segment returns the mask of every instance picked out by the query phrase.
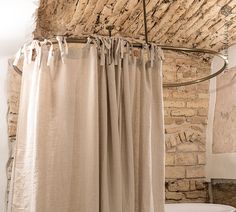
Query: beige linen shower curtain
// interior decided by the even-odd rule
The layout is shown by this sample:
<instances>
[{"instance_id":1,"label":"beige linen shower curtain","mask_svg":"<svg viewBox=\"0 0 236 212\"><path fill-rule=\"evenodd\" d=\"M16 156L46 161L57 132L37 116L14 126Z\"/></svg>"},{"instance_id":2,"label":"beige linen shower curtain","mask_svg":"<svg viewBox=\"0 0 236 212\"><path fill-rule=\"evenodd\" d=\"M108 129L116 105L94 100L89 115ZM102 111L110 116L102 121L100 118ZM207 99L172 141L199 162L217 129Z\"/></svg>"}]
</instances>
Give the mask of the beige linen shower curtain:
<instances>
[{"instance_id":1,"label":"beige linen shower curtain","mask_svg":"<svg viewBox=\"0 0 236 212\"><path fill-rule=\"evenodd\" d=\"M103 38L96 38L83 47L68 46L59 39L59 48L51 46L49 50L47 44L35 41L28 47L24 48L25 60L23 71L17 139L10 197L8 207L8 212L164 212L164 141L163 122L161 50L153 45L150 50L133 50L127 41L121 39ZM32 51L31 47L36 49L37 57L32 59Z\"/></svg>"}]
</instances>

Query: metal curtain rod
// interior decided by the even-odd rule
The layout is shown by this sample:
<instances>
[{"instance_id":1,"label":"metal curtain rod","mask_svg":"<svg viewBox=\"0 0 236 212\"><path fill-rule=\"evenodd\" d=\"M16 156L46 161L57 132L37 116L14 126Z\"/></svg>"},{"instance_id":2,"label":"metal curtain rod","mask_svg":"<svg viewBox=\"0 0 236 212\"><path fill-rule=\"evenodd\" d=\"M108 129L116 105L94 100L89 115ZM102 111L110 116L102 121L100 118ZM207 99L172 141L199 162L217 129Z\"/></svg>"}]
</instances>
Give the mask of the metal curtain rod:
<instances>
[{"instance_id":1,"label":"metal curtain rod","mask_svg":"<svg viewBox=\"0 0 236 212\"><path fill-rule=\"evenodd\" d=\"M215 51L202 49L185 48L181 47L175 47L171 46L159 45L163 50L180 51L191 52L206 53L220 57L224 62L224 64L221 69L220 69L216 72L207 76L194 80L184 82L174 83L163 83L163 86L164 88L175 87L185 86L199 83L210 79L215 77L221 73L227 68L228 64L228 59L222 54ZM146 4L145 0L142 0L143 4L143 15L144 27L145 37L145 41L147 45L149 44L148 39L147 21L146 8Z\"/></svg>"},{"instance_id":2,"label":"metal curtain rod","mask_svg":"<svg viewBox=\"0 0 236 212\"><path fill-rule=\"evenodd\" d=\"M201 53L210 54L218 57L222 59L224 62L223 66L216 72L207 76L197 79L189 81L184 82L170 83L163 83L163 87L165 88L176 87L185 86L199 83L210 79L215 77L220 74L226 69L228 64L228 60L227 57L220 53L212 50L202 49L180 47L177 47L164 45L156 45L164 50L168 50L180 52L184 52ZM145 42L148 46L150 44L148 40L147 20L146 15L146 5L145 0L143 0L143 10L144 24L145 38ZM82 37L84 38L68 38L66 39L68 43L86 43L87 41L87 37ZM133 43L133 47L140 48L144 47L142 43ZM22 72L18 67L13 65L14 69L17 73L22 74ZM111 32L112 28L109 28L109 35L111 35ZM52 44L57 43L57 41L53 41Z\"/></svg>"},{"instance_id":3,"label":"metal curtain rod","mask_svg":"<svg viewBox=\"0 0 236 212\"><path fill-rule=\"evenodd\" d=\"M183 52L204 53L213 55L218 57L222 59L224 62L223 66L216 72L207 76L197 79L189 81L184 82L170 83L163 83L163 87L168 88L173 87L177 87L190 85L199 83L210 79L215 77L221 73L225 70L228 64L228 61L226 57L222 54L218 52L212 50L200 49L190 48L178 47L163 45L156 45L158 46L162 49L165 50L169 50L179 52ZM85 43L87 42L87 38L86 37L84 38L67 38L67 42L70 43ZM139 48L143 48L143 44L141 43L133 43L133 47ZM22 72L18 67L13 65L14 69L17 73L22 74ZM57 41L56 41L51 42L56 45Z\"/></svg>"}]
</instances>

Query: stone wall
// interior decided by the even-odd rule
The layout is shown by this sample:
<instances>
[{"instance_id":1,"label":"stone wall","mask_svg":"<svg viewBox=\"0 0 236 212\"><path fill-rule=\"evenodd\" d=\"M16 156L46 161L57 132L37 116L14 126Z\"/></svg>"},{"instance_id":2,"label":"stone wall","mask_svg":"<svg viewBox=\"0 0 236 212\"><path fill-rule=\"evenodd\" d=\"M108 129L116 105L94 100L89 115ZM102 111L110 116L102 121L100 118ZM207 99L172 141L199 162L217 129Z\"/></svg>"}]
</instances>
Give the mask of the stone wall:
<instances>
[{"instance_id":1,"label":"stone wall","mask_svg":"<svg viewBox=\"0 0 236 212\"><path fill-rule=\"evenodd\" d=\"M205 174L204 168L206 163L205 158L206 124L207 124L208 106L208 102L209 98L208 93L209 81L195 85L187 86L176 88L164 89L165 121L166 145L166 198L167 202L208 202L207 186L204 180ZM189 56L181 54L166 52L165 55L165 61L163 69L164 73L164 81L185 81L209 74L210 70L210 64L201 59L196 55Z\"/></svg>"},{"instance_id":2,"label":"stone wall","mask_svg":"<svg viewBox=\"0 0 236 212\"><path fill-rule=\"evenodd\" d=\"M8 71L9 69L8 80L8 129L9 145L10 155L7 167L7 171L8 185L7 191L9 191L10 182L11 178L12 166L14 158L13 157L13 151L16 139L17 122L19 106L20 91L21 85L21 76L15 72L12 66L12 62L11 59L9 62L9 66Z\"/></svg>"},{"instance_id":3,"label":"stone wall","mask_svg":"<svg viewBox=\"0 0 236 212\"><path fill-rule=\"evenodd\" d=\"M203 202L207 201L207 190L204 182L205 172L204 174L205 154L205 134L207 119L208 97L208 83L178 88L164 89L165 118L166 138L166 196L167 202ZM188 80L208 73L210 69L209 63L199 60L199 56L191 56L175 53L165 52L165 62L163 67L164 77L164 81L169 81L173 82L184 79ZM20 89L20 76L10 68L9 95L8 99L9 107L8 123L9 125L9 143L12 145L15 141ZM11 171L11 165L9 167L9 174ZM12 160L8 161L11 164Z\"/></svg>"},{"instance_id":4,"label":"stone wall","mask_svg":"<svg viewBox=\"0 0 236 212\"><path fill-rule=\"evenodd\" d=\"M213 179L212 182L212 191L211 189L212 202L216 204L223 204L230 205L234 207L236 207L236 180L219 180Z\"/></svg>"},{"instance_id":5,"label":"stone wall","mask_svg":"<svg viewBox=\"0 0 236 212\"><path fill-rule=\"evenodd\" d=\"M236 29L235 25L236 17L236 9L234 0L216 0L212 1L206 0L146 0L146 10L148 34L149 40L159 43L168 45L179 46L203 48L210 48L214 50L218 50L225 47L226 26L226 20L228 25L227 30L227 41L229 45L236 42ZM143 15L142 1L136 0L111 0L113 1L101 0L98 1L94 0L88 1L70 0L66 1L58 0L41 0L37 16L37 20L36 29L34 33L35 37L50 37L54 35L68 35L74 37L85 35L97 34L102 35L108 35L108 31L105 27L113 25L112 35L119 34L125 37L130 37L140 39L144 39Z\"/></svg>"}]
</instances>

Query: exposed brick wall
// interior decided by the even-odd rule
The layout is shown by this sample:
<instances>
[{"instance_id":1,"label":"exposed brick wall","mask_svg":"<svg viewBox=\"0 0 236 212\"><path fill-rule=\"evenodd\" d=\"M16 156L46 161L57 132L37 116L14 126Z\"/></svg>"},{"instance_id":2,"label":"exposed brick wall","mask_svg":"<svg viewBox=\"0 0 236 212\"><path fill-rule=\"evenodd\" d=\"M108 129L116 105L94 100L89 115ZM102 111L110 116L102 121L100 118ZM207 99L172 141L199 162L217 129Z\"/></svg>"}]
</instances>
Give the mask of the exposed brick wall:
<instances>
[{"instance_id":1,"label":"exposed brick wall","mask_svg":"<svg viewBox=\"0 0 236 212\"><path fill-rule=\"evenodd\" d=\"M176 88L164 89L165 121L166 145L166 198L167 202L208 202L207 185L204 180L205 174L205 151L206 129L208 110L208 102L209 98L208 93L209 82L205 82L200 84ZM165 52L165 62L163 67L164 77L164 81L185 81L209 74L210 70L210 63L202 61L199 56L192 56L170 52Z\"/></svg>"},{"instance_id":2,"label":"exposed brick wall","mask_svg":"<svg viewBox=\"0 0 236 212\"><path fill-rule=\"evenodd\" d=\"M13 151L16 139L17 122L19 106L20 91L21 85L21 76L14 71L13 66L9 65L8 82L8 130L9 144L10 156L8 161L7 170L8 186L7 191L9 191L11 176L13 160ZM10 59L9 63L10 65L12 62Z\"/></svg>"},{"instance_id":3,"label":"exposed brick wall","mask_svg":"<svg viewBox=\"0 0 236 212\"><path fill-rule=\"evenodd\" d=\"M227 30L227 42L229 45L236 42L236 38L235 34L236 30L234 24L236 20L235 11L235 2L227 0L216 0L212 1L208 0L150 0L146 2L147 14L147 21L148 35L149 39L158 43L176 46L181 46L203 48L211 48L214 50L221 50L225 45L225 39L226 31L225 27L227 18L228 27ZM124 0L120 1L116 0L108 1L107 0L93 1L93 3L82 3L78 4L78 0L63 1L41 0L37 16L37 23L34 35L36 37L50 37L54 35L70 35L74 37L93 34L108 35L106 26L115 25L111 35L118 34L126 37L130 37L140 39L144 39L143 19L142 1L132 0Z\"/></svg>"},{"instance_id":4,"label":"exposed brick wall","mask_svg":"<svg viewBox=\"0 0 236 212\"><path fill-rule=\"evenodd\" d=\"M178 88L164 89L165 120L166 142L166 196L167 202L203 202L207 201L207 189L204 180L205 175L204 171L205 159L205 133L207 120L208 102L208 82L196 85ZM184 79L189 80L209 73L210 67L209 63L203 61L197 56L191 56L175 53L165 52L165 62L163 67L164 77L164 81L169 81L173 82ZM9 92L8 98L9 108L8 122L9 126L9 138L10 144L14 144L16 133L19 100L20 88L20 83L21 77L10 68ZM11 171L11 164L9 167L9 174ZM13 162L10 159L10 164ZM10 173L8 178L10 179Z\"/></svg>"}]
</instances>

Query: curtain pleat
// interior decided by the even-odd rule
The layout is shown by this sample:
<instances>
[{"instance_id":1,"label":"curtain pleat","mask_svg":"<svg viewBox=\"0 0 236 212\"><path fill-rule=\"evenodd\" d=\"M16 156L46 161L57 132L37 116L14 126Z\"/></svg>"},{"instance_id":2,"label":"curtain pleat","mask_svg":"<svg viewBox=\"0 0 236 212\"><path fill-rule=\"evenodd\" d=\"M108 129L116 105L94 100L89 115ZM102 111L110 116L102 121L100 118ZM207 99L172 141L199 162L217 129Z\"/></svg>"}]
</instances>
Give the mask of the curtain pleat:
<instances>
[{"instance_id":1,"label":"curtain pleat","mask_svg":"<svg viewBox=\"0 0 236 212\"><path fill-rule=\"evenodd\" d=\"M8 208L8 212L131 212L164 212L164 142L161 63L158 53L154 62L142 55L138 57L131 54L129 50L124 51L124 42L113 40L111 44L111 49L94 45L88 45L82 48L70 47L67 56L63 55L59 49L55 48L52 61L48 63L48 51L46 47L42 47L42 54L41 58L24 65L16 148L10 198ZM102 44L108 46L109 40L104 40Z\"/></svg>"}]
</instances>

